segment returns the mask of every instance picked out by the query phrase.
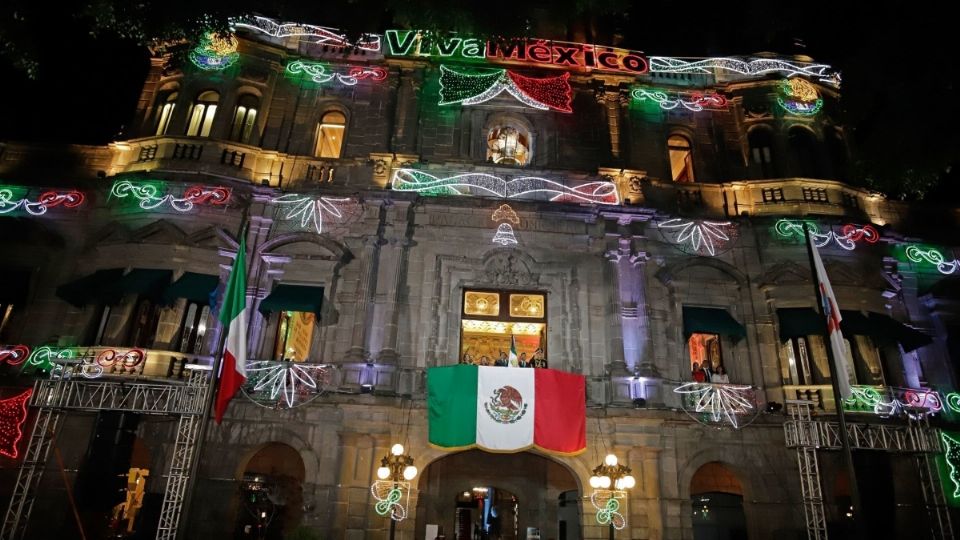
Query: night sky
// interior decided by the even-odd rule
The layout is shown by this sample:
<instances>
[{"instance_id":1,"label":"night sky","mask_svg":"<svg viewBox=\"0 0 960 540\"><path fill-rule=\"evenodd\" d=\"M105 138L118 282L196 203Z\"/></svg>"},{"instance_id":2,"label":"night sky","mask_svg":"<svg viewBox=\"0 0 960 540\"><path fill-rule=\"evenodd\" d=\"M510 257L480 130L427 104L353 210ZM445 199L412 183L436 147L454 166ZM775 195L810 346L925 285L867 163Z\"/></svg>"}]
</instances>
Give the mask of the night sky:
<instances>
[{"instance_id":1,"label":"night sky","mask_svg":"<svg viewBox=\"0 0 960 540\"><path fill-rule=\"evenodd\" d=\"M623 36L621 46L656 55L685 56L744 55L767 50L785 55L805 54L839 69L843 76L843 107L852 143L863 158L884 159L942 170L960 155L960 140L956 133L956 77L952 53L957 31L952 20L933 4L912 2L894 10L877 10L877 4L791 2L782 6L771 6L772 2L706 3L661 1L652 3L635 3L620 15L598 17L596 43L610 43L615 33ZM40 64L37 78L32 80L0 59L0 73L4 74L3 92L8 94L0 132L0 139L8 140L100 144L123 137L148 67L148 52L134 43L111 35L90 38L86 24L66 15L45 20L46 29L32 37ZM345 10L331 13L330 7L297 10L297 21L325 25L354 25L363 30L401 26L391 23L392 13L379 14L376 21L344 21L344 15L358 11L354 1ZM496 2L467 2L465 9L501 9ZM562 28L572 21L553 23L535 20L533 28ZM264 6L287 8L297 2L265 2ZM551 9L532 10L547 17ZM478 21L491 20L487 12Z\"/></svg>"}]
</instances>

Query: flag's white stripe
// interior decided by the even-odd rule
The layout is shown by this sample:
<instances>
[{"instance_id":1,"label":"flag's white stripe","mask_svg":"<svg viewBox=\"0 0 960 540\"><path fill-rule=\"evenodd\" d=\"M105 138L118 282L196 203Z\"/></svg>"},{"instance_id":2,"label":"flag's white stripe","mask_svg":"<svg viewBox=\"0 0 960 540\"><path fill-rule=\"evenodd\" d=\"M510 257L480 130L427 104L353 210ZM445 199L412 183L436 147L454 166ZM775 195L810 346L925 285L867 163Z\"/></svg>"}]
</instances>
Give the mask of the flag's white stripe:
<instances>
[{"instance_id":1,"label":"flag's white stripe","mask_svg":"<svg viewBox=\"0 0 960 540\"><path fill-rule=\"evenodd\" d=\"M227 336L226 345L226 350L230 352L235 359L235 371L246 379L247 344L246 339L247 316L245 307L235 318L231 320Z\"/></svg>"},{"instance_id":2,"label":"flag's white stripe","mask_svg":"<svg viewBox=\"0 0 960 540\"><path fill-rule=\"evenodd\" d=\"M813 255L814 263L823 302L822 308L828 320L833 319L834 324L828 324L830 345L836 365L836 373L831 374L837 380L840 397L845 399L852 396L849 377L850 371L847 361L846 348L839 324L842 318L837 301L817 248L810 238L810 245Z\"/></svg>"},{"instance_id":3,"label":"flag's white stripe","mask_svg":"<svg viewBox=\"0 0 960 540\"><path fill-rule=\"evenodd\" d=\"M508 451L522 449L533 445L535 406L535 370L518 368L479 366L478 371L476 444L481 448L498 451ZM507 414L500 418L496 408L506 407ZM501 402L497 402L496 395L501 396ZM508 407L516 407L515 413Z\"/></svg>"}]
</instances>

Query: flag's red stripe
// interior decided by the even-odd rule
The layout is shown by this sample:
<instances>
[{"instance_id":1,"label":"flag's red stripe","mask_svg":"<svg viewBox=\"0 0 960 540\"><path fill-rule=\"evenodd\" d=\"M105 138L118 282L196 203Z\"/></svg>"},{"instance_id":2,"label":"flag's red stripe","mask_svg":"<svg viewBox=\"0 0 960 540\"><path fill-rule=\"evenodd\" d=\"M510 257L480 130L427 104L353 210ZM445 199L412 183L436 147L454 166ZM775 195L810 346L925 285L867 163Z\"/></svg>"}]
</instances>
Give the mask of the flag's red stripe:
<instances>
[{"instance_id":1,"label":"flag's red stripe","mask_svg":"<svg viewBox=\"0 0 960 540\"><path fill-rule=\"evenodd\" d=\"M222 363L220 384L216 399L215 408L215 418L217 423L221 422L230 401L244 383L246 379L236 370L236 359L232 351L225 349Z\"/></svg>"},{"instance_id":2,"label":"flag's red stripe","mask_svg":"<svg viewBox=\"0 0 960 540\"><path fill-rule=\"evenodd\" d=\"M565 453L576 453L586 448L585 387L585 378L581 375L573 374L550 369L535 369L535 393L534 444L546 450Z\"/></svg>"}]
</instances>

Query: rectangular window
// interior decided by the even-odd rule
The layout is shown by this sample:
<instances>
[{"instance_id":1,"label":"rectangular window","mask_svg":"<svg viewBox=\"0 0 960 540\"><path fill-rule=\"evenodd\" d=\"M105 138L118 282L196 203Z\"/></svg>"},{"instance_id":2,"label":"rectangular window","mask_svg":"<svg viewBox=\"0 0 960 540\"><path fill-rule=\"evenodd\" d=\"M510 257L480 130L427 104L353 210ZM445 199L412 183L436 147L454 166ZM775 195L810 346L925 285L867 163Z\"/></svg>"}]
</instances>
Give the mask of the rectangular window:
<instances>
[{"instance_id":1,"label":"rectangular window","mask_svg":"<svg viewBox=\"0 0 960 540\"><path fill-rule=\"evenodd\" d=\"M188 302L187 308L182 321L180 333L180 337L177 347L178 351L190 354L201 354L205 332L207 328L207 322L210 313L210 309L208 305L201 305L196 302Z\"/></svg>"},{"instance_id":2,"label":"rectangular window","mask_svg":"<svg viewBox=\"0 0 960 540\"><path fill-rule=\"evenodd\" d=\"M277 335L274 350L274 359L299 362L307 361L309 357L316 320L316 314L309 312L280 311L277 329Z\"/></svg>"},{"instance_id":3,"label":"rectangular window","mask_svg":"<svg viewBox=\"0 0 960 540\"><path fill-rule=\"evenodd\" d=\"M540 293L464 290L461 317L461 335L460 362L491 366L547 367L546 332L546 296Z\"/></svg>"},{"instance_id":4,"label":"rectangular window","mask_svg":"<svg viewBox=\"0 0 960 540\"><path fill-rule=\"evenodd\" d=\"M771 202L780 202L785 200L782 188L762 188L762 199L764 203Z\"/></svg>"},{"instance_id":5,"label":"rectangular window","mask_svg":"<svg viewBox=\"0 0 960 540\"><path fill-rule=\"evenodd\" d=\"M811 351L806 337L794 337L784 344L784 351L787 364L788 378L789 384L800 385L805 385L814 384L811 372Z\"/></svg>"},{"instance_id":6,"label":"rectangular window","mask_svg":"<svg viewBox=\"0 0 960 540\"><path fill-rule=\"evenodd\" d=\"M153 346L156 336L160 313L160 307L150 300L145 298L140 298L135 307L134 316L126 344L132 347L149 348Z\"/></svg>"},{"instance_id":7,"label":"rectangular window","mask_svg":"<svg viewBox=\"0 0 960 540\"><path fill-rule=\"evenodd\" d=\"M722 362L721 339L718 334L706 333L692 333L688 339L688 345L690 360L691 379L697 382L730 382Z\"/></svg>"},{"instance_id":8,"label":"rectangular window","mask_svg":"<svg viewBox=\"0 0 960 540\"><path fill-rule=\"evenodd\" d=\"M826 189L822 188L803 188L802 190L804 201L811 202L822 202L827 203L829 201Z\"/></svg>"},{"instance_id":9,"label":"rectangular window","mask_svg":"<svg viewBox=\"0 0 960 540\"><path fill-rule=\"evenodd\" d=\"M217 105L211 104L198 103L194 105L191 115L186 136L193 136L208 137L211 130L214 117L217 109Z\"/></svg>"},{"instance_id":10,"label":"rectangular window","mask_svg":"<svg viewBox=\"0 0 960 540\"><path fill-rule=\"evenodd\" d=\"M345 125L331 124L320 124L318 132L318 138L316 148L316 157L336 159L340 157L345 129Z\"/></svg>"}]
</instances>

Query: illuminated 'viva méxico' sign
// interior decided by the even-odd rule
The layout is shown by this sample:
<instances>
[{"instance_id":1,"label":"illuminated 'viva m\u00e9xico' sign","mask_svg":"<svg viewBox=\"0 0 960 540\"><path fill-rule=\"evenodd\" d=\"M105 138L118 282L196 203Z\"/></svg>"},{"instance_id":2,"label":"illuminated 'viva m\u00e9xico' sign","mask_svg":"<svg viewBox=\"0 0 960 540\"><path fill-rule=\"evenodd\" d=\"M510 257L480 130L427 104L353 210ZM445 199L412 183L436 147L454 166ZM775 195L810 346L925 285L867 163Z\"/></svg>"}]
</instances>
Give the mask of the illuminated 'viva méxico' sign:
<instances>
[{"instance_id":1,"label":"illuminated 'viva m\u00e9xico' sign","mask_svg":"<svg viewBox=\"0 0 960 540\"><path fill-rule=\"evenodd\" d=\"M644 53L599 45L573 43L536 39L510 39L485 41L480 39L460 37L454 35L438 36L426 31L410 30L386 30L386 55L398 57L436 57L450 60L481 61L498 64L522 65L587 71L594 70L636 74L647 73L648 63Z\"/></svg>"}]
</instances>

